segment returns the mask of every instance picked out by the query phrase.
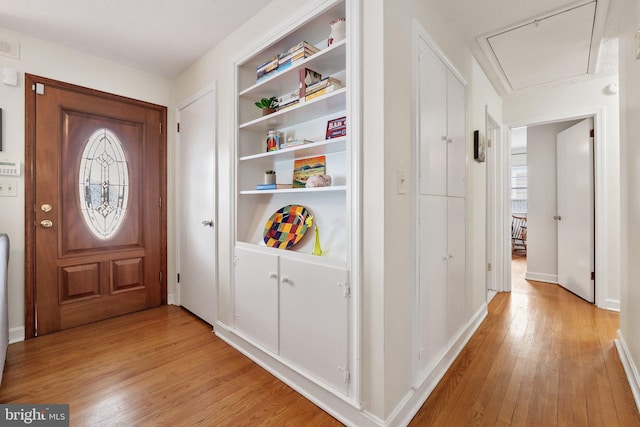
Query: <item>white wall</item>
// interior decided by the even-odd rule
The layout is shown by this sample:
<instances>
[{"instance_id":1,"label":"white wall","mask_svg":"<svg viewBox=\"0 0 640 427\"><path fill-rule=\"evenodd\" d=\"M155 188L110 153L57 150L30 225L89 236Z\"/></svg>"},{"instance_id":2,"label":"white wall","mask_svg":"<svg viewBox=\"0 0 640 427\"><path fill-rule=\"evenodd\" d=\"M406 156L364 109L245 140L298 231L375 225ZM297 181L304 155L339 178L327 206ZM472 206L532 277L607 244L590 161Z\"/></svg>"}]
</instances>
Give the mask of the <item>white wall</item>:
<instances>
[{"instance_id":1,"label":"white wall","mask_svg":"<svg viewBox=\"0 0 640 427\"><path fill-rule=\"evenodd\" d=\"M597 244L604 244L605 259L601 260L606 267L606 292L599 304L604 307L615 310L619 309L620 299L620 171L619 114L619 95L608 93L607 88L610 84L618 82L618 76L606 76L575 83L571 85L530 89L516 95L510 95L504 98L504 123L511 127L554 122L582 117L591 116L596 112L601 112L602 126L601 156L604 191L598 195L604 206L604 227L599 227L602 234L596 236Z\"/></svg>"},{"instance_id":2,"label":"white wall","mask_svg":"<svg viewBox=\"0 0 640 427\"><path fill-rule=\"evenodd\" d=\"M0 154L0 158L8 157L24 163L24 93L24 72L34 74L162 105L170 105L170 80L98 58L4 29L0 27L0 39L20 42L21 50L20 60L0 55L0 67L13 67L19 72L19 87L0 85L0 107L3 111L3 150ZM24 333L24 174L16 180L18 184L18 197L0 197L0 232L7 232L11 240L9 275L9 324L14 339ZM171 243L169 275L172 278L172 261L173 243ZM169 147L173 146L173 135L169 133L168 140ZM171 114L168 123L172 123ZM170 229L174 221L170 220ZM173 163L169 160L170 168Z\"/></svg>"},{"instance_id":3,"label":"white wall","mask_svg":"<svg viewBox=\"0 0 640 427\"><path fill-rule=\"evenodd\" d=\"M527 268L527 278L532 280L545 281L557 283L558 266L557 259L557 222L552 218L557 214L556 143L556 135L573 125L576 121L569 121L527 127L528 154L527 158L528 172Z\"/></svg>"},{"instance_id":4,"label":"white wall","mask_svg":"<svg viewBox=\"0 0 640 427\"><path fill-rule=\"evenodd\" d=\"M640 182L640 61L636 59L635 32L640 29L640 2L628 0L623 2L626 6L620 18L620 90L621 151L622 199L622 276L620 334L626 343L630 357L636 368L640 366L640 261L640 216L640 194L638 190ZM639 377L630 383L637 390Z\"/></svg>"}]
</instances>

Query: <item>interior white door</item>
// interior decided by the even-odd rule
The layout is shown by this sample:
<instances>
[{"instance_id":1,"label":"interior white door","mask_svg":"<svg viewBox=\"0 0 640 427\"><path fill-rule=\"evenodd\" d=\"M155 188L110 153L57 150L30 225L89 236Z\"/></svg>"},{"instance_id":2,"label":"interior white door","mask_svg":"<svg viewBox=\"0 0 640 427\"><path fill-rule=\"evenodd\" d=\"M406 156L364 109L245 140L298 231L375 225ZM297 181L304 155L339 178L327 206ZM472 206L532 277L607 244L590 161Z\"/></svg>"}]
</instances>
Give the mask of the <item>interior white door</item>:
<instances>
[{"instance_id":1,"label":"interior white door","mask_svg":"<svg viewBox=\"0 0 640 427\"><path fill-rule=\"evenodd\" d=\"M558 281L560 285L589 302L594 302L595 284L591 277L594 267L594 196L593 163L593 141L591 135L594 121L590 118L582 121L557 135L557 214L556 218L558 226Z\"/></svg>"},{"instance_id":2,"label":"interior white door","mask_svg":"<svg viewBox=\"0 0 640 427\"><path fill-rule=\"evenodd\" d=\"M214 226L215 204L215 92L213 88L208 88L182 104L177 111L179 127L177 138L178 151L177 190L178 271L179 275L178 288L180 305L212 325L215 323L217 302L215 296L216 264L216 234Z\"/></svg>"}]
</instances>

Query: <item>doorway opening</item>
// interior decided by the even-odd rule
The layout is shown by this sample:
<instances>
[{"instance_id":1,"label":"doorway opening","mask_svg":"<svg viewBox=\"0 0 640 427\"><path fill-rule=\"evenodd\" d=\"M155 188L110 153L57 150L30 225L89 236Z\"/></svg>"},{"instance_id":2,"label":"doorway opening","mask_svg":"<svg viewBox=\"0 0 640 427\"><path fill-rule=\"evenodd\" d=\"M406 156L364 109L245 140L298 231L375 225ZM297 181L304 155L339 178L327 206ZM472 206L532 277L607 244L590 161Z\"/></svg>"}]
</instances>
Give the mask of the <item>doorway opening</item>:
<instances>
[{"instance_id":1,"label":"doorway opening","mask_svg":"<svg viewBox=\"0 0 640 427\"><path fill-rule=\"evenodd\" d=\"M595 243L597 187L602 184L602 172L598 177L594 162L597 158L597 151L593 149L599 145L594 130L599 118L594 116L561 119L557 121L529 124L525 126L512 126L509 130L508 174L510 178L508 191L510 212L508 216L510 235L510 266L512 271L522 271L526 280L558 284L591 303L596 303L595 282Z\"/></svg>"}]
</instances>

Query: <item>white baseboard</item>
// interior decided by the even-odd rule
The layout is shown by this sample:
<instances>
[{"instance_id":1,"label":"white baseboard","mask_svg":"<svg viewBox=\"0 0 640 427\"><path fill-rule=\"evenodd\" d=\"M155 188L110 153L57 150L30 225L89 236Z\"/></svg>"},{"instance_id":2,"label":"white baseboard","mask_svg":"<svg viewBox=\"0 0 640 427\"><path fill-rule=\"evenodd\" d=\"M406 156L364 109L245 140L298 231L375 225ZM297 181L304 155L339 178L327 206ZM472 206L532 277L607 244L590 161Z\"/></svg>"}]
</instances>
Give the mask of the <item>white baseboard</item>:
<instances>
[{"instance_id":1,"label":"white baseboard","mask_svg":"<svg viewBox=\"0 0 640 427\"><path fill-rule=\"evenodd\" d=\"M617 331L618 338L615 342L620 360L623 366L636 404L636 405L640 411L640 376L623 337L621 330Z\"/></svg>"},{"instance_id":2,"label":"white baseboard","mask_svg":"<svg viewBox=\"0 0 640 427\"><path fill-rule=\"evenodd\" d=\"M167 295L167 304L170 305L178 305L176 302L176 294L172 293Z\"/></svg>"},{"instance_id":3,"label":"white baseboard","mask_svg":"<svg viewBox=\"0 0 640 427\"><path fill-rule=\"evenodd\" d=\"M11 344L24 341L25 339L25 329L24 325L19 327L9 328L9 344Z\"/></svg>"},{"instance_id":4,"label":"white baseboard","mask_svg":"<svg viewBox=\"0 0 640 427\"><path fill-rule=\"evenodd\" d=\"M611 299L607 298L606 301L606 305L604 308L610 311L620 312L620 300Z\"/></svg>"},{"instance_id":5,"label":"white baseboard","mask_svg":"<svg viewBox=\"0 0 640 427\"><path fill-rule=\"evenodd\" d=\"M483 304L468 323L459 333L457 338L451 342L449 349L444 354L439 363L435 365L431 371L427 373L417 386L407 394L400 404L396 407L384 425L391 426L401 426L408 425L451 366L457 357L487 316L488 312L487 304Z\"/></svg>"},{"instance_id":6,"label":"white baseboard","mask_svg":"<svg viewBox=\"0 0 640 427\"><path fill-rule=\"evenodd\" d=\"M529 280L549 283L558 284L558 278L557 274L538 273L534 272L527 271L525 277L526 280Z\"/></svg>"}]
</instances>

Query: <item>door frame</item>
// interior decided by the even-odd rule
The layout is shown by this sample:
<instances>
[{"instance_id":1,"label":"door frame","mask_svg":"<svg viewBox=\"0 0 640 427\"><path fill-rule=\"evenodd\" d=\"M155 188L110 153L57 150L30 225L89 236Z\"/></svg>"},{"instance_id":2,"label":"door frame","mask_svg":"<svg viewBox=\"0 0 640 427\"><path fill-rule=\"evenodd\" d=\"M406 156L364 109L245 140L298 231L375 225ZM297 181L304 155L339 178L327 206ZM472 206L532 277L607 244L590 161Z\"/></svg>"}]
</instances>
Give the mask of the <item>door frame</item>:
<instances>
[{"instance_id":1,"label":"door frame","mask_svg":"<svg viewBox=\"0 0 640 427\"><path fill-rule=\"evenodd\" d=\"M167 304L167 166L167 108L162 106L73 84L25 73L25 161L24 165L25 203L25 291L24 299L25 331L25 339L36 337L36 321L35 240L35 178L36 168L35 159L36 137L36 120L35 113L36 103L35 84L40 83L48 86L71 90L95 97L127 103L158 110L161 114L162 136L160 148L161 168L160 172L161 180L160 194L162 199L160 210L161 224L161 233L160 264L162 277L161 286L161 305Z\"/></svg>"},{"instance_id":2,"label":"door frame","mask_svg":"<svg viewBox=\"0 0 640 427\"><path fill-rule=\"evenodd\" d=\"M219 223L216 221L219 217L218 188L218 170L217 165L218 157L217 128L218 130L217 115L217 83L213 82L182 101L175 108L175 119L176 123L180 123L180 117L181 111L211 92L216 99L214 105L213 120L215 120L214 127L214 169L213 195L214 201L214 225L213 229L214 235L213 245L215 254L218 254L218 233ZM176 270L179 274L181 270L180 259L180 250L181 228L178 202L174 207L175 209L174 213L176 220L175 228L176 248L176 256L175 260ZM180 170L180 133L176 124L175 135L174 167L176 180L176 188L179 188L179 183L181 179ZM214 284L214 295L218 298L219 268L219 257L215 255L214 260L215 277L213 278ZM176 277L176 290L174 303L182 307L181 294L181 286ZM214 331L218 320L218 306L217 301L213 306L213 315L214 321L212 324ZM176 194L176 200L180 197Z\"/></svg>"},{"instance_id":3,"label":"door frame","mask_svg":"<svg viewBox=\"0 0 640 427\"><path fill-rule=\"evenodd\" d=\"M502 210L498 208L497 200L502 187L497 165L501 160L500 156L503 144L502 131L502 125L490 114L488 106L485 106L485 133L487 140L486 155L487 159L486 182L486 205L487 209L486 216L486 255L485 264L487 265L485 290L488 303L489 290L504 291L504 283L499 274L503 270L504 257L497 242L502 241L501 225L503 221L501 216ZM490 262L491 270L487 267Z\"/></svg>"},{"instance_id":4,"label":"door frame","mask_svg":"<svg viewBox=\"0 0 640 427\"><path fill-rule=\"evenodd\" d=\"M592 116L594 123L594 194L595 216L595 233L594 237L595 257L595 305L601 308L610 309L607 305L608 277L606 250L604 242L608 242L608 233L606 225L606 208L607 204L606 189L606 177L604 125L604 108L599 108L576 113L571 113L534 118L505 123L503 139L507 142L503 145L503 162L496 162L497 172L505 178L504 185L496 200L496 209L501 203L504 208L505 215L502 229L504 233L503 240L496 243L504 248L510 247L510 224L511 213L509 183L508 176L511 164L511 128L542 125L557 122L586 119ZM510 251L505 250L504 255L503 275L505 291L511 291L511 272Z\"/></svg>"}]
</instances>

